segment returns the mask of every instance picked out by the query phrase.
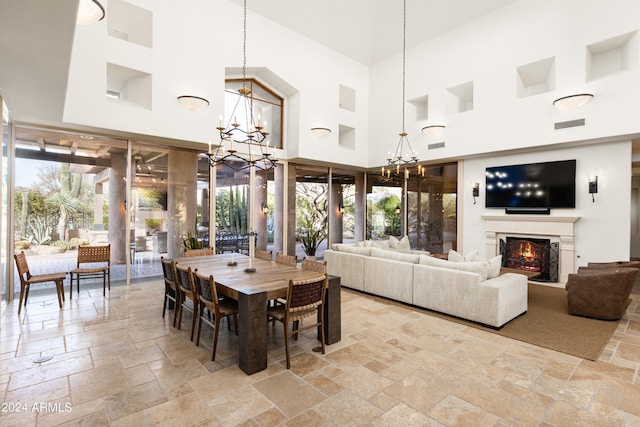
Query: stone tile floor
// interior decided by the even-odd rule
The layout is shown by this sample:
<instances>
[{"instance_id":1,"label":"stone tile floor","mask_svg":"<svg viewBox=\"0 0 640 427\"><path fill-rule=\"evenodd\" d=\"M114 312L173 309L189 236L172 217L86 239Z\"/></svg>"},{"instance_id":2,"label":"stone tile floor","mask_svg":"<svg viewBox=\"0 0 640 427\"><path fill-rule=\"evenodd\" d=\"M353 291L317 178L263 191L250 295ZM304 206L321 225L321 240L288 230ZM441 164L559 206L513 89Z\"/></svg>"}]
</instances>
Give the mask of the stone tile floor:
<instances>
[{"instance_id":1,"label":"stone tile floor","mask_svg":"<svg viewBox=\"0 0 640 427\"><path fill-rule=\"evenodd\" d=\"M640 292L636 286L634 300L598 362L591 362L429 316L419 310L343 289L342 341L328 347L325 356L310 351L317 343L312 332L305 332L293 348L292 369L284 369L284 344L281 326L269 335L269 369L248 377L237 366L237 339L223 321L216 361L211 361L212 330L205 326L200 347L189 341L190 318L185 314L181 331L172 327L172 315L161 318L162 281L154 280L129 286L114 286L105 299L100 286L87 286L59 311L53 293L32 294L27 307L18 318L16 302L5 307L0 333L0 426L37 426L78 425L97 426L185 426L196 425L219 426L357 426L640 426ZM34 363L41 356L54 356L48 362Z\"/></svg>"}]
</instances>

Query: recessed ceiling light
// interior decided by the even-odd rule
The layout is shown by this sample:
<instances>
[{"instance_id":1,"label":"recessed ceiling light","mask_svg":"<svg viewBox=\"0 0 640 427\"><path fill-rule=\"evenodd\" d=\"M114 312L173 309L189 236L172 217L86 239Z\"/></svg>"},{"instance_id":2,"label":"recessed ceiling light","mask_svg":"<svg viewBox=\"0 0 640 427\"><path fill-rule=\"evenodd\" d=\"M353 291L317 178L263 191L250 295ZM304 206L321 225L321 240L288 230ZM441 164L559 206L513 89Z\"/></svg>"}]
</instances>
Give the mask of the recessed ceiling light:
<instances>
[{"instance_id":1,"label":"recessed ceiling light","mask_svg":"<svg viewBox=\"0 0 640 427\"><path fill-rule=\"evenodd\" d=\"M83 139L91 140L95 138L94 137L89 135L80 135L80 138Z\"/></svg>"}]
</instances>

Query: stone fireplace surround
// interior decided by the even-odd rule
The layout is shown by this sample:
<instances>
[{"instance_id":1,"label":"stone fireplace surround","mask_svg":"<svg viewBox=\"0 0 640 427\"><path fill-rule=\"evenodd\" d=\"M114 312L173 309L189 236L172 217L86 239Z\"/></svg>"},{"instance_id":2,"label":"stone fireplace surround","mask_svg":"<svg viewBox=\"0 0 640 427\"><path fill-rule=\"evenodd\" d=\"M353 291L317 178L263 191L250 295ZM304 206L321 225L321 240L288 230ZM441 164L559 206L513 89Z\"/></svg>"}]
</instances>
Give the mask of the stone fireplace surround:
<instances>
[{"instance_id":1,"label":"stone fireplace surround","mask_svg":"<svg viewBox=\"0 0 640 427\"><path fill-rule=\"evenodd\" d=\"M568 274L575 272L574 264L575 256L575 224L581 217L567 217L532 215L504 215L500 216L481 216L485 221L486 251L487 258L499 255L499 239L507 236L541 238L549 239L553 242L559 242L559 260L558 283L544 283L553 286L564 287L568 279Z\"/></svg>"}]
</instances>

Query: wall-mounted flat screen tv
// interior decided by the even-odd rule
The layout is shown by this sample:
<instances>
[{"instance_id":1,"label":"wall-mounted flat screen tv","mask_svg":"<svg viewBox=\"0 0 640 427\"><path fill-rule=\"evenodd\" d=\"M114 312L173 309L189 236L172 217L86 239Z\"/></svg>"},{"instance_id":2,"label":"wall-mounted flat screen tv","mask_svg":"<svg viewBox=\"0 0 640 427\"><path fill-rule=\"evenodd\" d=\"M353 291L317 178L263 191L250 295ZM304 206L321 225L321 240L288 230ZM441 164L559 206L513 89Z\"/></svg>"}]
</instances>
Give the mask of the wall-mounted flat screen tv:
<instances>
[{"instance_id":1,"label":"wall-mounted flat screen tv","mask_svg":"<svg viewBox=\"0 0 640 427\"><path fill-rule=\"evenodd\" d=\"M576 160L570 160L492 167L486 168L486 208L575 208L575 184Z\"/></svg>"}]
</instances>

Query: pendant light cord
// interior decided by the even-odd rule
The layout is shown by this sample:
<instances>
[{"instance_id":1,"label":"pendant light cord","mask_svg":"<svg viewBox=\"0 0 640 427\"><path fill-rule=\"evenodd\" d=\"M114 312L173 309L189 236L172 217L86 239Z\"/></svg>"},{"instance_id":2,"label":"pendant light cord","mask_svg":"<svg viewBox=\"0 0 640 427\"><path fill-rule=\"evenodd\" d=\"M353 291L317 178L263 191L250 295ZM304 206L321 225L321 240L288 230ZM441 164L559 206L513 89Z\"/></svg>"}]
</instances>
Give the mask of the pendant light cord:
<instances>
[{"instance_id":1,"label":"pendant light cord","mask_svg":"<svg viewBox=\"0 0 640 427\"><path fill-rule=\"evenodd\" d=\"M403 77L402 84L402 132L405 133L405 108L406 76L406 14L406 0L404 0L403 5L403 46L402 69L402 73Z\"/></svg>"}]
</instances>

